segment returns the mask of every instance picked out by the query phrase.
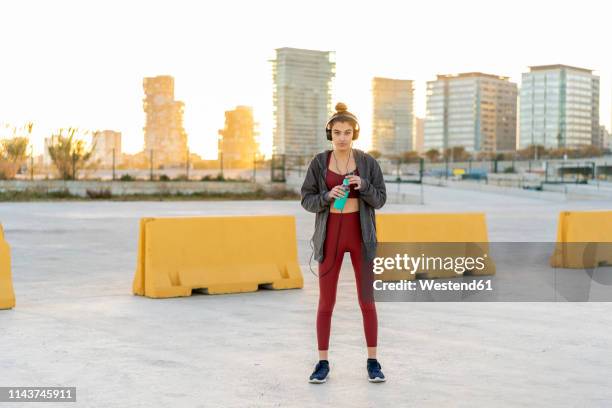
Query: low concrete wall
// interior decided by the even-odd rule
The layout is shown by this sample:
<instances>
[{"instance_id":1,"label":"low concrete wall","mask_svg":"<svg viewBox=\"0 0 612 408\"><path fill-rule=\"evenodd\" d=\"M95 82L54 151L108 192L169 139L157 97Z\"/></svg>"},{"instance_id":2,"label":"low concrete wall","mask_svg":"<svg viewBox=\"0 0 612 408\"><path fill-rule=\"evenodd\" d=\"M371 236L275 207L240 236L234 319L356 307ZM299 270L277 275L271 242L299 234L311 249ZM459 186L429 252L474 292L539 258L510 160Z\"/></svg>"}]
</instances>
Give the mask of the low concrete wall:
<instances>
[{"instance_id":1,"label":"low concrete wall","mask_svg":"<svg viewBox=\"0 0 612 408\"><path fill-rule=\"evenodd\" d=\"M424 184L430 185L460 189L496 193L555 201L587 200L608 199L612 200L612 187L606 183L601 183L601 185L565 184L542 184L543 191L538 191L510 186L492 184L484 181L477 181L463 180L459 181L451 179L424 177Z\"/></svg>"},{"instance_id":2,"label":"low concrete wall","mask_svg":"<svg viewBox=\"0 0 612 408\"><path fill-rule=\"evenodd\" d=\"M565 194L568 199L576 199L574 200L585 199L591 200L594 199L608 199L612 201L612 188L605 186L578 184L544 184L543 187L544 191L556 192Z\"/></svg>"},{"instance_id":3,"label":"low concrete wall","mask_svg":"<svg viewBox=\"0 0 612 408\"><path fill-rule=\"evenodd\" d=\"M532 188L539 187L544 180L543 175L528 173L519 174L507 173L489 173L487 176L487 184L503 187L512 187L519 188L530 187Z\"/></svg>"},{"instance_id":4,"label":"low concrete wall","mask_svg":"<svg viewBox=\"0 0 612 408\"><path fill-rule=\"evenodd\" d=\"M424 177L424 183L427 185L431 185L466 190L478 191L530 198L535 198L553 201L565 201L566 199L565 195L559 192L537 191L513 187L507 187L488 184L484 181L480 181L462 180L460 181L448 179L448 180L437 178Z\"/></svg>"},{"instance_id":5,"label":"low concrete wall","mask_svg":"<svg viewBox=\"0 0 612 408\"><path fill-rule=\"evenodd\" d=\"M52 180L0 180L0 192L11 191L32 191L44 193L66 191L71 194L83 197L87 197L87 190L98 192L108 190L114 195L147 194L175 194L179 192L183 194L188 194L205 192L210 193L245 193L254 192L260 189L269 192L282 190L286 187L284 183L264 183L240 182L198 181L97 181L90 180L76 181Z\"/></svg>"}]
</instances>

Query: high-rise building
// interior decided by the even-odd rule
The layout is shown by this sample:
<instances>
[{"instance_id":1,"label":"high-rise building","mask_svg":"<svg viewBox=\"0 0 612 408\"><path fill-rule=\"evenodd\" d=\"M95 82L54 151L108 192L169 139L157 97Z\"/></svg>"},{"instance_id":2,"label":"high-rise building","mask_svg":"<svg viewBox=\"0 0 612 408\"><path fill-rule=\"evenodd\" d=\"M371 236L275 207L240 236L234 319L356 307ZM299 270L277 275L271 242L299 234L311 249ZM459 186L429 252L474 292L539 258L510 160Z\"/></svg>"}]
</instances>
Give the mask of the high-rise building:
<instances>
[{"instance_id":1,"label":"high-rise building","mask_svg":"<svg viewBox=\"0 0 612 408\"><path fill-rule=\"evenodd\" d=\"M92 134L92 145L93 149L91 159L92 162L97 163L102 166L113 166L113 157L114 155L115 165L119 163L121 156L121 132L118 132L110 130L106 130L102 131L97 131Z\"/></svg>"},{"instance_id":2,"label":"high-rise building","mask_svg":"<svg viewBox=\"0 0 612 408\"><path fill-rule=\"evenodd\" d=\"M414 125L415 133L415 138L414 136L415 143L414 150L420 153L424 152L424 125L425 121L424 118L415 117L415 127Z\"/></svg>"},{"instance_id":3,"label":"high-rise building","mask_svg":"<svg viewBox=\"0 0 612 408\"><path fill-rule=\"evenodd\" d=\"M255 126L252 108L247 106L238 106L233 110L225 112L225 124L224 129L219 130L218 150L220 155L222 155L224 167L232 168L252 166L258 149L256 139Z\"/></svg>"},{"instance_id":4,"label":"high-rise building","mask_svg":"<svg viewBox=\"0 0 612 408\"><path fill-rule=\"evenodd\" d=\"M400 154L414 149L413 136L413 81L375 77L372 81L373 111L372 128L372 149L388 156Z\"/></svg>"},{"instance_id":5,"label":"high-rise building","mask_svg":"<svg viewBox=\"0 0 612 408\"><path fill-rule=\"evenodd\" d=\"M424 135L424 150L435 149L441 150L461 145L469 152L495 152L516 150L517 85L509 81L508 77L473 72L454 75L438 75L436 80L427 82L427 102Z\"/></svg>"},{"instance_id":6,"label":"high-rise building","mask_svg":"<svg viewBox=\"0 0 612 408\"><path fill-rule=\"evenodd\" d=\"M145 95L143 102L143 107L146 114L146 121L144 129L145 149L144 153L148 156L152 153L154 166L163 166L184 165L187 158L187 135L183 127L183 115L184 103L174 99L174 78L170 76L158 76L144 79L143 84Z\"/></svg>"},{"instance_id":7,"label":"high-rise building","mask_svg":"<svg viewBox=\"0 0 612 408\"><path fill-rule=\"evenodd\" d=\"M331 51L320 51L289 48L278 48L276 52L276 58L272 61L274 86L273 97L275 126L273 138L273 154L286 154L286 160L291 161L300 156L311 156L323 150L329 146L325 133L325 124L332 111L331 105L333 81L335 74L335 54Z\"/></svg>"},{"instance_id":8,"label":"high-rise building","mask_svg":"<svg viewBox=\"0 0 612 408\"><path fill-rule=\"evenodd\" d=\"M533 145L542 145L548 148L575 148L581 146L596 144L599 137L599 94L600 82L599 77L593 74L591 70L563 65L547 65L543 66L530 66L530 72L522 73L522 80L520 96L520 131L519 146L523 148Z\"/></svg>"},{"instance_id":9,"label":"high-rise building","mask_svg":"<svg viewBox=\"0 0 612 408\"><path fill-rule=\"evenodd\" d=\"M612 148L612 136L609 131L608 131L604 125L601 125L600 128L598 144L596 146L603 149L608 149Z\"/></svg>"}]
</instances>

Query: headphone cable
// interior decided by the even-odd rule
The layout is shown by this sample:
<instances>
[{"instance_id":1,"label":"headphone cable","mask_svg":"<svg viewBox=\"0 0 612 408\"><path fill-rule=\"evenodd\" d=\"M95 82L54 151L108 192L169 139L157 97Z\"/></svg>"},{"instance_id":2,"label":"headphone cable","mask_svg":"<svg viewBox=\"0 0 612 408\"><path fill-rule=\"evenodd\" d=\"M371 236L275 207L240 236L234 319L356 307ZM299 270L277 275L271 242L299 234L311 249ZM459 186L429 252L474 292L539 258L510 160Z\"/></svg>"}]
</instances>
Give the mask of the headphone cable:
<instances>
[{"instance_id":1,"label":"headphone cable","mask_svg":"<svg viewBox=\"0 0 612 408\"><path fill-rule=\"evenodd\" d=\"M337 257L339 241L340 234L341 236L342 222L344 217L342 217L344 207L342 208L339 214L341 215L339 224L338 231L336 238L336 243L334 253L334 259L331 264L327 271L319 275L313 271L312 265L312 261L314 253L314 238L311 238L309 241L311 248L311 255L309 261L309 268L312 274L320 278L324 277L333 267L335 263Z\"/></svg>"}]
</instances>

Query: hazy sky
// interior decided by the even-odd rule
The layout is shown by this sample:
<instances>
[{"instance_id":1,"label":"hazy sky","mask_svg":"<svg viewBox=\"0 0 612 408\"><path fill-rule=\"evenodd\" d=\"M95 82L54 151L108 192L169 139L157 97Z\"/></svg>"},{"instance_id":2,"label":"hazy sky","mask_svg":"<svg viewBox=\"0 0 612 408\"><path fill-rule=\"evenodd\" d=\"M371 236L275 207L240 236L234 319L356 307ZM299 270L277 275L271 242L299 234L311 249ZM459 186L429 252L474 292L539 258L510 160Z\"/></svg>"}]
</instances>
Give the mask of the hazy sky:
<instances>
[{"instance_id":1,"label":"hazy sky","mask_svg":"<svg viewBox=\"0 0 612 408\"><path fill-rule=\"evenodd\" d=\"M602 0L558 1L370 1L174 1L24 1L0 2L0 136L8 132L2 125L34 121L34 152L42 153L42 140L55 128L74 126L89 129L110 129L122 131L124 152L138 152L143 146L142 78L166 73L175 77L175 97L185 103L185 124L191 150L210 158L216 155L217 130L223 127L225 111L239 105L253 105L264 152L272 148L272 85L270 60L274 57L274 48L291 47L336 51L337 70L333 102L343 100L360 119L364 136L357 147L369 148L371 131L371 80L374 75L416 80L415 112L423 116L425 109L425 83L437 74L476 71L509 76L520 86L520 76L529 66L560 63L594 69L601 78L601 122L610 128L612 84L611 12Z\"/></svg>"}]
</instances>

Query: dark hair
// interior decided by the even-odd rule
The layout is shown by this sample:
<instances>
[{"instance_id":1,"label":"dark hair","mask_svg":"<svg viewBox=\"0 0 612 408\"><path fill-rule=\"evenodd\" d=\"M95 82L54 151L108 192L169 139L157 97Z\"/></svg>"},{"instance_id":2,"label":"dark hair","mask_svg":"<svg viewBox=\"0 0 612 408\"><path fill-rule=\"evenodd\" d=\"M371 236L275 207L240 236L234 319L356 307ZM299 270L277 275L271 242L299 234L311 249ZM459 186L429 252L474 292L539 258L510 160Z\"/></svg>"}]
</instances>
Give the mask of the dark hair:
<instances>
[{"instance_id":1,"label":"dark hair","mask_svg":"<svg viewBox=\"0 0 612 408\"><path fill-rule=\"evenodd\" d=\"M347 110L347 105L341 102L338 102L335 107L336 111L328 121L327 128L331 129L336 122L347 122L352 126L354 131L359 130L359 124L356 116Z\"/></svg>"}]
</instances>

